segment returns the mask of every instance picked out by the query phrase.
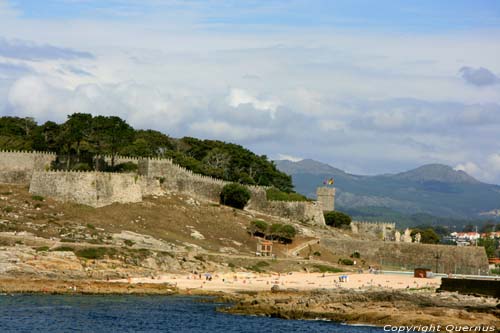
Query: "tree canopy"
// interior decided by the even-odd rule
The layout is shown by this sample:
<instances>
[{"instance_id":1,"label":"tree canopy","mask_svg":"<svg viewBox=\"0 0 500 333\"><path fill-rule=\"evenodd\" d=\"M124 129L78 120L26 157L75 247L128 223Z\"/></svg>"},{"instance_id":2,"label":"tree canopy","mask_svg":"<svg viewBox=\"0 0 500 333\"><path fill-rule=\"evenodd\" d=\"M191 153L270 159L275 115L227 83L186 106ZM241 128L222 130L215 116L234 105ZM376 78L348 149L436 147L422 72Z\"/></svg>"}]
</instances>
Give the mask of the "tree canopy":
<instances>
[{"instance_id":1,"label":"tree canopy","mask_svg":"<svg viewBox=\"0 0 500 333\"><path fill-rule=\"evenodd\" d=\"M82 113L75 113L68 116L66 122L59 124L50 120L40 125L32 118L8 117L0 117L0 149L15 150L31 150L57 152L59 160L56 168L67 169L93 170L102 168L93 158L97 155L108 155L112 156L111 167L114 167L114 159L117 154L135 157L149 157L172 158L174 162L197 173L239 183L272 186L284 192L291 192L293 188L291 177L279 171L274 164L264 155L258 155L239 145L215 140L202 140L190 137L176 139L158 131L147 129L134 129L124 120L115 116L94 116Z\"/></svg>"}]
</instances>

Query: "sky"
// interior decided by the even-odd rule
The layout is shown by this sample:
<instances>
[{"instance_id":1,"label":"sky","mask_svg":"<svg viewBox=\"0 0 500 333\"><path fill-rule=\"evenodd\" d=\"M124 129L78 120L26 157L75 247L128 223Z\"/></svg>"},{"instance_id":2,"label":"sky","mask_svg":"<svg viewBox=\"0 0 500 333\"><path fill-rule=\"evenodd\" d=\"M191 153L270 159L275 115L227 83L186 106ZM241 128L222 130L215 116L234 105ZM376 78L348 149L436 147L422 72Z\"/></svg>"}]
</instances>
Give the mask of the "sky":
<instances>
[{"instance_id":1,"label":"sky","mask_svg":"<svg viewBox=\"0 0 500 333\"><path fill-rule=\"evenodd\" d=\"M153 128L174 137L190 136L235 142L272 159L314 159L357 174L395 173L430 163L444 163L486 182L500 184L500 2L493 0L410 0L404 1L382 0L108 0L0 0L0 115L33 117L40 123L49 120L63 122L68 114L76 112L120 116L137 128Z\"/></svg>"}]
</instances>

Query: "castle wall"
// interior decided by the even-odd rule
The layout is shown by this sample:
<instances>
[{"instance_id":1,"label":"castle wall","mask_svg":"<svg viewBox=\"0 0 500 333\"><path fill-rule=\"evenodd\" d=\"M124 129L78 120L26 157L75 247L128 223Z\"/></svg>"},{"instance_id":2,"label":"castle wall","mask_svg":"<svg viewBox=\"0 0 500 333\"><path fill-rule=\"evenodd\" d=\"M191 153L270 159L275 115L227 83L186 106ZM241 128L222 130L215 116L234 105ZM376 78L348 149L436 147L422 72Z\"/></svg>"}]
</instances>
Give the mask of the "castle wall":
<instances>
[{"instance_id":1,"label":"castle wall","mask_svg":"<svg viewBox=\"0 0 500 333\"><path fill-rule=\"evenodd\" d=\"M122 203L138 202L142 201L142 196L143 190L141 185L144 180L133 174L125 174L93 172L39 171L34 171L30 186L30 193L43 196L47 196L65 202L69 201L87 205L94 207L100 207L109 205L115 202ZM149 184L148 190L144 191L151 191L153 185Z\"/></svg>"},{"instance_id":2,"label":"castle wall","mask_svg":"<svg viewBox=\"0 0 500 333\"><path fill-rule=\"evenodd\" d=\"M137 162L140 176L129 174L90 172L34 171L30 187L31 193L39 195L52 197L62 201L71 201L95 207L100 207L114 203L140 202L143 196L160 194L165 191L184 194L202 200L220 202L220 194L224 186L231 183L222 180L198 174L177 165L168 159L137 159L118 156L115 163L132 162ZM267 214L316 225L325 225L321 203L304 201L294 202L267 201L266 187L258 186L247 186L251 193L251 198L246 208ZM39 170L41 163L40 163L35 167Z\"/></svg>"},{"instance_id":3,"label":"castle wall","mask_svg":"<svg viewBox=\"0 0 500 333\"><path fill-rule=\"evenodd\" d=\"M322 239L321 244L330 250L333 254L347 258L355 251L360 252L361 258L373 265L381 266L385 269L396 268L401 268L409 270L416 268L430 268L436 273L436 262L438 265L438 273L477 274L485 274L489 271L487 255L483 247L462 247L443 245L408 243L401 243L377 241L330 239ZM436 260L436 256L441 257Z\"/></svg>"},{"instance_id":4,"label":"castle wall","mask_svg":"<svg viewBox=\"0 0 500 333\"><path fill-rule=\"evenodd\" d=\"M175 164L170 160L164 159L145 159L139 161L139 173L160 179L162 183L162 188L167 191L186 194L201 200L206 200L215 202L219 202L222 189L225 185L230 184L229 182L207 176L200 175ZM266 187L260 186L247 186L251 193L251 198L246 208L275 216L287 218L294 220L317 225L325 225L321 204L314 202L292 202L268 201L266 194Z\"/></svg>"},{"instance_id":5,"label":"castle wall","mask_svg":"<svg viewBox=\"0 0 500 333\"><path fill-rule=\"evenodd\" d=\"M387 222L372 222L356 221L352 221L350 227L351 225L351 231L356 234L360 234L367 235L377 238L381 240L393 240L395 231L396 231L396 227L395 223Z\"/></svg>"},{"instance_id":6,"label":"castle wall","mask_svg":"<svg viewBox=\"0 0 500 333\"><path fill-rule=\"evenodd\" d=\"M52 162L56 159L56 155L51 153L37 152L9 151L0 151L0 183L29 184L33 170L48 170Z\"/></svg>"}]
</instances>

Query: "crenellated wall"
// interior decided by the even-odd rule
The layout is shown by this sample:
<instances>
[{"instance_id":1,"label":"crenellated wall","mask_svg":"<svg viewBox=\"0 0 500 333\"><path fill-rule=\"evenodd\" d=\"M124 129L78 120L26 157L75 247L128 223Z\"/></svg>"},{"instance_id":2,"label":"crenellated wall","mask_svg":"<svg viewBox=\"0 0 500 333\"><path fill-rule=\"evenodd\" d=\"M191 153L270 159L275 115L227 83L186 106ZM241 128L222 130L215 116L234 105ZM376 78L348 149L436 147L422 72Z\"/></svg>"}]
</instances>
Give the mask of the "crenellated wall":
<instances>
[{"instance_id":1,"label":"crenellated wall","mask_svg":"<svg viewBox=\"0 0 500 333\"><path fill-rule=\"evenodd\" d=\"M34 170L49 170L52 162L56 159L56 154L44 152L10 151L0 151L0 183L25 184L29 184L32 174Z\"/></svg>"},{"instance_id":2,"label":"crenellated wall","mask_svg":"<svg viewBox=\"0 0 500 333\"><path fill-rule=\"evenodd\" d=\"M34 171L30 187L30 192L34 194L51 197L64 202L70 201L95 207L101 207L115 203L130 203L142 201L143 195L149 195L161 192L159 180L153 179L148 179L133 174L96 172Z\"/></svg>"},{"instance_id":3,"label":"crenellated wall","mask_svg":"<svg viewBox=\"0 0 500 333\"><path fill-rule=\"evenodd\" d=\"M124 156L118 156L114 159L116 164L127 162L137 163L139 175L118 173L47 171L51 162L57 157L53 154L16 153L15 162L3 162L0 166L2 172L13 170L20 171L19 181L29 183L31 178L30 189L31 193L55 198L62 201L71 201L95 207L101 207L115 202L124 203L141 201L143 196L160 194L165 191L189 195L200 200L219 202L222 188L230 182L195 173L175 164L170 159L148 158L132 158ZM316 225L325 225L324 221L321 203L304 201L294 202L267 201L266 186L247 186L251 193L251 199L246 208L267 214ZM25 161L26 169L15 169L14 166L19 167L23 158ZM104 160L110 160L110 156L105 156ZM11 174L9 178L12 182L14 178Z\"/></svg>"},{"instance_id":4,"label":"crenellated wall","mask_svg":"<svg viewBox=\"0 0 500 333\"><path fill-rule=\"evenodd\" d=\"M394 234L396 230L396 226L395 223L389 222L376 222L356 221L352 221L350 225L351 227L351 231L356 234L370 235L379 239L384 240L394 240Z\"/></svg>"}]
</instances>

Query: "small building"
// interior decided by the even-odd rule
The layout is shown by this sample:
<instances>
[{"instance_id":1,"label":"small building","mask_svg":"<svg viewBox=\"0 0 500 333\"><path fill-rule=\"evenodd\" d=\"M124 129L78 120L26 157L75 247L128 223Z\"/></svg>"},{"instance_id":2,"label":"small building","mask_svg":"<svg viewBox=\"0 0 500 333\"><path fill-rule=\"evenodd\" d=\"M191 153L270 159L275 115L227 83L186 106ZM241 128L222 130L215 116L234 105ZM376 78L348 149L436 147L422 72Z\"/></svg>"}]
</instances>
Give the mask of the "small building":
<instances>
[{"instance_id":1,"label":"small building","mask_svg":"<svg viewBox=\"0 0 500 333\"><path fill-rule=\"evenodd\" d=\"M432 272L431 269L425 268L415 268L414 271L414 277L419 278L427 278L432 276Z\"/></svg>"},{"instance_id":2,"label":"small building","mask_svg":"<svg viewBox=\"0 0 500 333\"><path fill-rule=\"evenodd\" d=\"M257 245L257 250L256 254L259 256L271 256L272 254L272 248L273 244L272 241L262 240L264 241L260 241Z\"/></svg>"}]
</instances>

